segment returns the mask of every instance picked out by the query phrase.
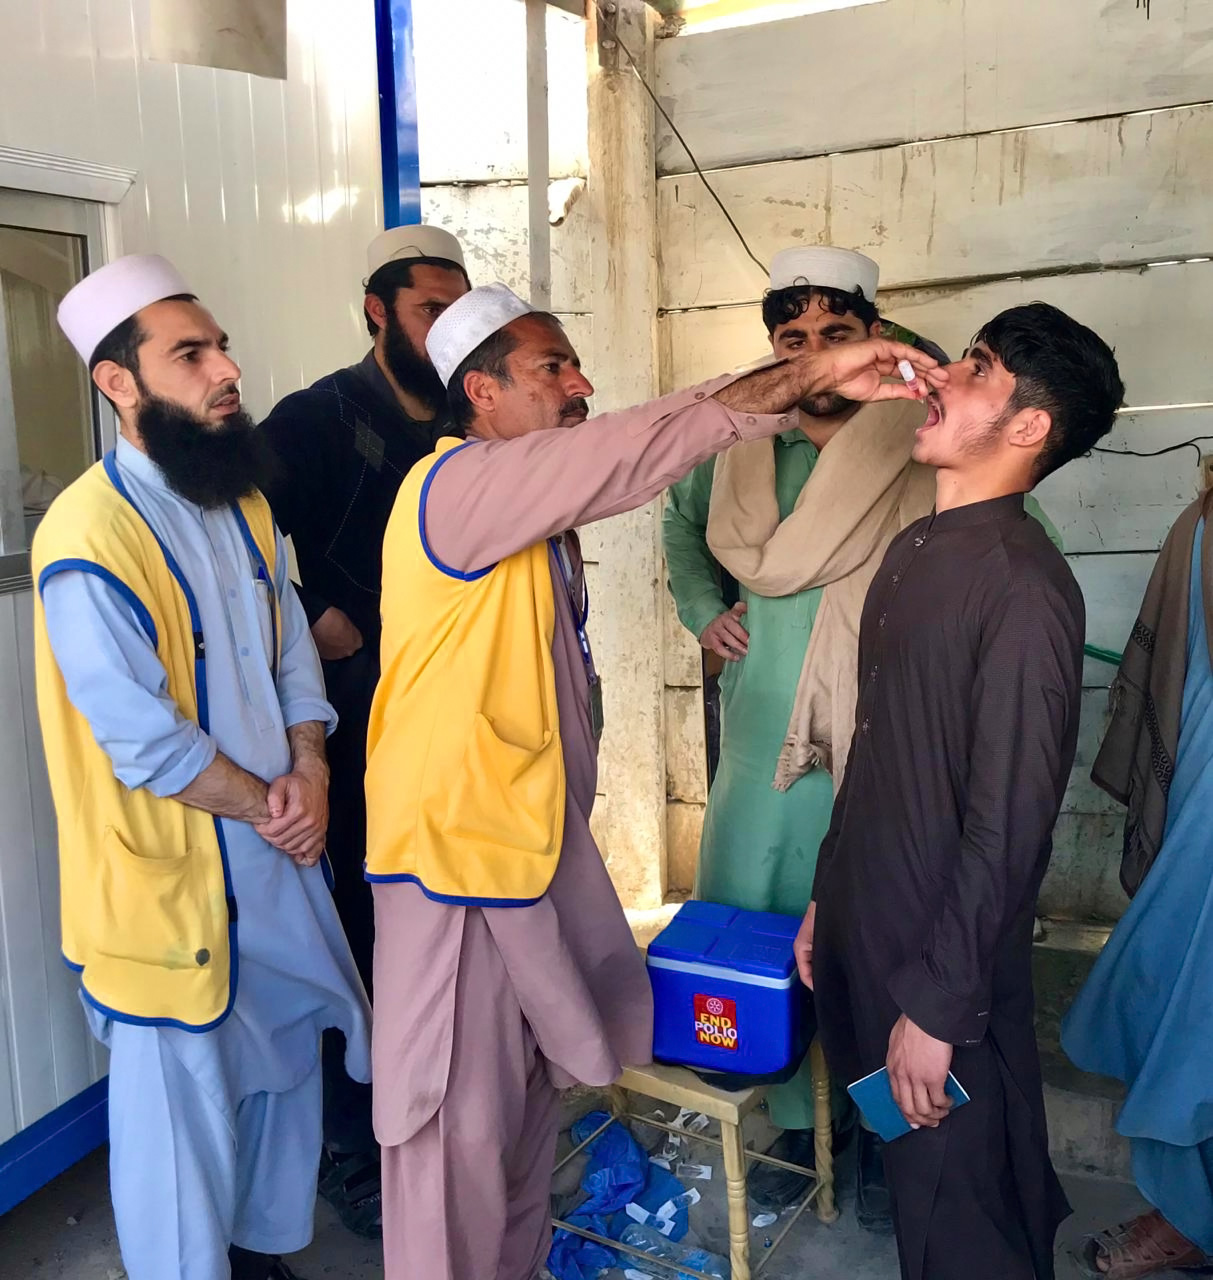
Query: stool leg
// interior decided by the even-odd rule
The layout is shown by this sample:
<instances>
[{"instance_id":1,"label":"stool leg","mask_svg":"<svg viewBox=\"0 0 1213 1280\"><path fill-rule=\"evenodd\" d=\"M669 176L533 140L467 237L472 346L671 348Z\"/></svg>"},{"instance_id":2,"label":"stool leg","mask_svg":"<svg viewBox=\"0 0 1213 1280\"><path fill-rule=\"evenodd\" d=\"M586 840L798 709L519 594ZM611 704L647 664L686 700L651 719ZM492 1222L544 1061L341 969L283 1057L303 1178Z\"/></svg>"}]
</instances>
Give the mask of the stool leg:
<instances>
[{"instance_id":1,"label":"stool leg","mask_svg":"<svg viewBox=\"0 0 1213 1280\"><path fill-rule=\"evenodd\" d=\"M740 1126L722 1122L721 1129L730 1233L730 1263L732 1280L750 1280L749 1247L749 1226L746 1184L746 1163Z\"/></svg>"},{"instance_id":2,"label":"stool leg","mask_svg":"<svg viewBox=\"0 0 1213 1280\"><path fill-rule=\"evenodd\" d=\"M815 1158L820 1190L815 1201L815 1211L820 1221L827 1224L835 1222L839 1216L835 1203L832 1142L831 1081L820 1041L815 1039L810 1049L814 1099L815 1133Z\"/></svg>"},{"instance_id":3,"label":"stool leg","mask_svg":"<svg viewBox=\"0 0 1213 1280\"><path fill-rule=\"evenodd\" d=\"M615 1083L607 1087L606 1096L607 1108L614 1118L620 1119L628 1112L628 1100L625 1090Z\"/></svg>"}]
</instances>

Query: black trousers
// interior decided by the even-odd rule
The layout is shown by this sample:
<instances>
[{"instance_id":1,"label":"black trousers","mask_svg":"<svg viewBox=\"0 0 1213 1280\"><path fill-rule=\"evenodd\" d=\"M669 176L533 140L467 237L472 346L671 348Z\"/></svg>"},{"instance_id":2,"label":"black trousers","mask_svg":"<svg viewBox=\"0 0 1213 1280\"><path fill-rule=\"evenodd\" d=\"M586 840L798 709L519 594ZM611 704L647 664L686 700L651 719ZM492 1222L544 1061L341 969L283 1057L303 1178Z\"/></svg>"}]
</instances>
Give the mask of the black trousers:
<instances>
[{"instance_id":1,"label":"black trousers","mask_svg":"<svg viewBox=\"0 0 1213 1280\"><path fill-rule=\"evenodd\" d=\"M351 658L323 663L327 696L337 712L340 724L327 743L330 779L327 850L335 879L333 897L355 962L368 994L372 994L374 911L372 890L363 873L366 845L366 813L364 783L367 734L371 705L379 674L376 643L369 642ZM325 1144L334 1152L349 1153L372 1150L375 1144L371 1118L371 1086L351 1080L344 1068L344 1035L332 1028L325 1033L323 1047L324 1107Z\"/></svg>"},{"instance_id":2,"label":"black trousers","mask_svg":"<svg viewBox=\"0 0 1213 1280\"><path fill-rule=\"evenodd\" d=\"M1049 1159L1039 1068L1012 1070L997 1035L990 1031L978 1046L954 1048L952 1070L972 1099L934 1129L921 1129L885 1145L883 1151L904 1280L1054 1280L1053 1243L1056 1227L1070 1211ZM824 917L820 905L814 955L815 1000L822 1043L833 1076L848 1084L885 1064L890 1033L900 1013L886 989L888 976L880 954L847 953L836 931L837 909ZM1003 1032L1019 1063L1036 1062L1034 1031L1029 1016L1021 1026Z\"/></svg>"}]
</instances>

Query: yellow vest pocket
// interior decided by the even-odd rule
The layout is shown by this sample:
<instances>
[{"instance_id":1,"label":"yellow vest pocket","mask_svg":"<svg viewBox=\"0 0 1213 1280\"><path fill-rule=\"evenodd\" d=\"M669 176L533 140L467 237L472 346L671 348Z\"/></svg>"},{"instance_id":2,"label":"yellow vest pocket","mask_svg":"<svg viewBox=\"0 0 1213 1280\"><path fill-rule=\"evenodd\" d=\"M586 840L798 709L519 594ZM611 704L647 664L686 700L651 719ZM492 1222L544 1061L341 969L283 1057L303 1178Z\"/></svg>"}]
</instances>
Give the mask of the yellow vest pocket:
<instances>
[{"instance_id":1,"label":"yellow vest pocket","mask_svg":"<svg viewBox=\"0 0 1213 1280\"><path fill-rule=\"evenodd\" d=\"M440 858L420 871L423 883L435 886L456 868L461 885L445 891L473 897L482 896L484 884L496 881L501 888L517 888L522 897L537 887L536 866L550 860L550 868L539 874L538 883L545 889L555 868L563 833L563 764L560 736L552 730L545 730L538 748L521 747L500 737L487 717L477 712L462 764L449 788L442 838L460 848L455 859Z\"/></svg>"},{"instance_id":2,"label":"yellow vest pocket","mask_svg":"<svg viewBox=\"0 0 1213 1280\"><path fill-rule=\"evenodd\" d=\"M195 848L168 856L143 856L134 852L114 827L105 828L97 908L101 923L95 934L97 955L111 960L141 963L169 969L196 969L210 964L211 956L206 947L207 925L212 915L207 900L203 862L207 853ZM131 906L138 903L138 918L131 917Z\"/></svg>"}]
</instances>

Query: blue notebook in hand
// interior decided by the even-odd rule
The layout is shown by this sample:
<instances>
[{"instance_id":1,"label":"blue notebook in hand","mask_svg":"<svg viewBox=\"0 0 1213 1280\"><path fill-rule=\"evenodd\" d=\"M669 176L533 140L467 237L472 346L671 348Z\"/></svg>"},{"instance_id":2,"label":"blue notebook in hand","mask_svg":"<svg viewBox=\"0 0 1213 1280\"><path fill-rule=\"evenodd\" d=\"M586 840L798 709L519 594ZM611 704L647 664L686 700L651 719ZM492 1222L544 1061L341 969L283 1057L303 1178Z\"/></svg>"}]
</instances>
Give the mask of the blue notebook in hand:
<instances>
[{"instance_id":1,"label":"blue notebook in hand","mask_svg":"<svg viewBox=\"0 0 1213 1280\"><path fill-rule=\"evenodd\" d=\"M912 1131L912 1126L906 1120L893 1097L887 1068L883 1068L848 1086L848 1091L868 1124L884 1142L890 1142ZM969 1096L950 1071L945 1086L945 1092L953 1101L953 1110L969 1101Z\"/></svg>"}]
</instances>

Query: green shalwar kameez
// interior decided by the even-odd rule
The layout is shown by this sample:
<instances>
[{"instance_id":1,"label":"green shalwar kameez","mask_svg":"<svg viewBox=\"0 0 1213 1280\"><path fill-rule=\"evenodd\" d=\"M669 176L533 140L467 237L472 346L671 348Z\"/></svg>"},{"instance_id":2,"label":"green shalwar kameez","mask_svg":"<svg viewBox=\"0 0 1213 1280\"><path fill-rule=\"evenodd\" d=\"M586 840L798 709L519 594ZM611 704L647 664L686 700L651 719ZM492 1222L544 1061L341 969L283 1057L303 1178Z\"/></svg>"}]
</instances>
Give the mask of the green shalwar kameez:
<instances>
[{"instance_id":1,"label":"green shalwar kameez","mask_svg":"<svg viewBox=\"0 0 1213 1280\"><path fill-rule=\"evenodd\" d=\"M722 726L719 763L707 804L694 896L746 909L803 916L810 898L819 846L829 826L835 792L829 773L817 768L782 793L772 788L776 764L792 712L793 701L823 588L812 588L787 597L760 597L742 586L741 598L748 606L743 622L750 634L748 654L737 662L726 662L720 678ZM670 490L663 520L663 535L671 588L680 620L696 636L725 609L720 569L705 541L715 461L704 462ZM775 437L775 480L780 519L788 517L818 458L818 450L798 428ZM802 1072L789 1083L769 1090L768 1103L773 1123L784 1128L809 1129L813 1124L812 1088L807 1058Z\"/></svg>"},{"instance_id":2,"label":"green shalwar kameez","mask_svg":"<svg viewBox=\"0 0 1213 1280\"><path fill-rule=\"evenodd\" d=\"M810 899L819 846L828 828L834 800L833 780L827 771L815 768L782 793L772 788L776 764L787 731L810 636L824 588L815 587L784 597L759 596L742 585L739 592L748 609L742 620L749 633L748 653L738 661L726 661L721 676L721 737L719 763L706 808L694 896L744 909L803 916ZM670 489L663 519L663 538L671 588L680 620L696 637L726 609L719 566L707 545L706 532L715 465L714 458L702 464ZM775 486L780 520L789 516L820 455L816 447L797 427L774 438ZM771 1120L781 1128L806 1129L813 1127L813 1100L808 1059L794 1080L768 1091ZM1059 535L1030 497L1025 504L1060 547Z\"/></svg>"}]
</instances>

